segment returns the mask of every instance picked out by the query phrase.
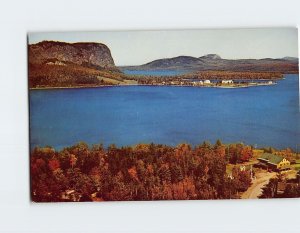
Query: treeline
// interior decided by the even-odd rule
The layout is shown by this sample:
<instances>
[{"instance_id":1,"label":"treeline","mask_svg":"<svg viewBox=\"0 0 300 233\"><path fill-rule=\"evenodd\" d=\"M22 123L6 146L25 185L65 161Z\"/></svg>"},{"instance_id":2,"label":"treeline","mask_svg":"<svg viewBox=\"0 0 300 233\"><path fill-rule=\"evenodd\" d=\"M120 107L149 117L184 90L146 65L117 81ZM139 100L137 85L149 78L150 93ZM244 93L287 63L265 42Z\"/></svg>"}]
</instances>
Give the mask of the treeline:
<instances>
[{"instance_id":1,"label":"treeline","mask_svg":"<svg viewBox=\"0 0 300 233\"><path fill-rule=\"evenodd\" d=\"M185 74L168 76L156 76L136 75L128 76L128 79L135 79L140 84L154 85L159 84L169 84L172 82L178 83L184 81L182 82L187 82L193 80L237 80L240 82L251 80L255 81L256 80L275 80L283 78L283 74L276 72L243 72L221 71L199 71Z\"/></svg>"},{"instance_id":2,"label":"treeline","mask_svg":"<svg viewBox=\"0 0 300 233\"><path fill-rule=\"evenodd\" d=\"M251 181L249 172L238 169L234 169L229 177L226 171L226 165L230 162L247 161L252 155L251 148L242 144L226 146L219 141L214 145L204 143L193 148L187 144L181 144L175 147L156 144L139 144L135 146L119 148L113 145L105 149L100 145L96 145L90 148L87 144L83 143L57 151L50 147L42 148L35 148L31 153L30 161L31 171L31 196L33 201L37 202L70 201L114 201L121 200L125 201L138 200L183 200L206 199L220 199L239 198L239 192L245 191L250 185Z\"/></svg>"},{"instance_id":3,"label":"treeline","mask_svg":"<svg viewBox=\"0 0 300 233\"><path fill-rule=\"evenodd\" d=\"M282 78L284 76L280 73L276 72L241 72L221 71L200 71L202 72L197 72L193 74L189 74L183 75L183 77L190 78L200 79L203 80L207 79L222 80L229 80L227 79L236 80L260 80L258 79L274 80Z\"/></svg>"}]
</instances>

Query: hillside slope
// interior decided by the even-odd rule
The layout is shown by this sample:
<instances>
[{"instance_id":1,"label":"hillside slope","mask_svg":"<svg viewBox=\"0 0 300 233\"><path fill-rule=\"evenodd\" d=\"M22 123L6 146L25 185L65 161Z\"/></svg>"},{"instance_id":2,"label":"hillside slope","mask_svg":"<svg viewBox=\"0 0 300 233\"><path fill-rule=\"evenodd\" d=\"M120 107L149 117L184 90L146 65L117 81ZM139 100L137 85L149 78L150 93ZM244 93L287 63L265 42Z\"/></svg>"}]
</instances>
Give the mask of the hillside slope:
<instances>
[{"instance_id":1,"label":"hillside slope","mask_svg":"<svg viewBox=\"0 0 300 233\"><path fill-rule=\"evenodd\" d=\"M293 73L298 73L298 58L284 57L286 58L274 59L269 58L261 59L237 59L239 60L222 59L219 55L215 54L207 54L209 55L202 56L198 58L190 56L181 56L170 58L160 59L138 66L130 66L118 67L122 70L177 70L198 71L206 71L210 70L219 71L238 71L242 72L246 71L261 72L270 72Z\"/></svg>"}]
</instances>

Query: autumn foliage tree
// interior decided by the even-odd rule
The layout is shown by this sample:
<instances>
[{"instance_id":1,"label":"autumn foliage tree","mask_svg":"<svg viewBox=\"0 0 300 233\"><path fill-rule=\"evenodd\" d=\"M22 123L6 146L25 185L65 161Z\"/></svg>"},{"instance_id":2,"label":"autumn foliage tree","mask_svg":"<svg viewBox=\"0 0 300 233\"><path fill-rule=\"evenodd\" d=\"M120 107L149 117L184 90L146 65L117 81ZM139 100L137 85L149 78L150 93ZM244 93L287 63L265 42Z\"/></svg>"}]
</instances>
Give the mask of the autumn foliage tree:
<instances>
[{"instance_id":1,"label":"autumn foliage tree","mask_svg":"<svg viewBox=\"0 0 300 233\"><path fill-rule=\"evenodd\" d=\"M214 146L206 142L194 147L188 144L180 144L175 147L157 144L139 144L134 146L120 147L112 145L105 149L100 145L89 146L82 142L70 147L65 148L59 152L51 148L35 148L31 154L31 193L33 201L89 201L94 200L98 201L135 200L178 200L234 198L238 192L247 189L251 182L247 174L236 172L232 183L226 172L226 166L228 162L227 153L231 156L236 155L238 161L247 161L251 155L251 148L246 146L230 146L227 152L227 146L218 141Z\"/></svg>"}]
</instances>

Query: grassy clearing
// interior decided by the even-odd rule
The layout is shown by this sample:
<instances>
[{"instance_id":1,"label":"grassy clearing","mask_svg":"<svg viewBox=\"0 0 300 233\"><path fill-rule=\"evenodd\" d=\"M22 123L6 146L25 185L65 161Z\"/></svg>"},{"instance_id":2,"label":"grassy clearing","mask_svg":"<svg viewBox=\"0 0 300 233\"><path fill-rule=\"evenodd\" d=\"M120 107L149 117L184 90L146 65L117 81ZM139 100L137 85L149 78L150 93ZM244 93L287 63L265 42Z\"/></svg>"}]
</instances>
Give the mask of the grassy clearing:
<instances>
[{"instance_id":1,"label":"grassy clearing","mask_svg":"<svg viewBox=\"0 0 300 233\"><path fill-rule=\"evenodd\" d=\"M124 80L124 83L130 85L128 84L133 85L137 84L139 83L135 80Z\"/></svg>"},{"instance_id":2,"label":"grassy clearing","mask_svg":"<svg viewBox=\"0 0 300 233\"><path fill-rule=\"evenodd\" d=\"M298 163L296 164L291 165L292 168L298 171L299 169L300 171L300 164Z\"/></svg>"},{"instance_id":3,"label":"grassy clearing","mask_svg":"<svg viewBox=\"0 0 300 233\"><path fill-rule=\"evenodd\" d=\"M105 83L109 83L115 85L134 85L139 83L135 80L123 80L123 81L115 79L103 77L100 77L99 75L98 80L100 81L104 81Z\"/></svg>"},{"instance_id":4,"label":"grassy clearing","mask_svg":"<svg viewBox=\"0 0 300 233\"><path fill-rule=\"evenodd\" d=\"M226 167L226 172L227 174L231 174L233 169L235 166L236 165L231 164L227 164Z\"/></svg>"},{"instance_id":5,"label":"grassy clearing","mask_svg":"<svg viewBox=\"0 0 300 233\"><path fill-rule=\"evenodd\" d=\"M99 82L100 81L104 81L106 83L116 84L120 84L124 82L118 80L104 77L98 77Z\"/></svg>"},{"instance_id":6,"label":"grassy clearing","mask_svg":"<svg viewBox=\"0 0 300 233\"><path fill-rule=\"evenodd\" d=\"M251 158L248 162L233 164L227 164L226 167L226 172L227 174L231 174L234 167L238 167L243 166L253 165L257 163L259 161L255 158Z\"/></svg>"}]
</instances>

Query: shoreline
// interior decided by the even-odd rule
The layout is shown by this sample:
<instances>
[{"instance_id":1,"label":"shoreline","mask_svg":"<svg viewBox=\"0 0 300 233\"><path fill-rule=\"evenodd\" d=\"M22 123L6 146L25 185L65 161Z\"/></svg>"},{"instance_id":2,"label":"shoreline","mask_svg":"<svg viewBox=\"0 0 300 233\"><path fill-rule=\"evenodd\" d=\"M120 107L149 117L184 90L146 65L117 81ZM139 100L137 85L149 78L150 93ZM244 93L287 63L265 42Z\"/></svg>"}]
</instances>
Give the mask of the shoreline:
<instances>
[{"instance_id":1,"label":"shoreline","mask_svg":"<svg viewBox=\"0 0 300 233\"><path fill-rule=\"evenodd\" d=\"M61 87L41 87L29 88L29 90L43 90L62 89L76 89L95 88L115 87L137 86L153 86L153 87L157 86L162 87L160 86L175 87L186 87L205 88L221 88L226 89L245 88L263 86L272 86L277 84L278 83L266 84L268 83L260 84L256 83L258 84L240 85L233 86L231 85L218 85L220 86L214 85L181 85L161 84L131 84L111 85L99 85L81 86Z\"/></svg>"},{"instance_id":2,"label":"shoreline","mask_svg":"<svg viewBox=\"0 0 300 233\"><path fill-rule=\"evenodd\" d=\"M95 88L108 87L121 86L119 85L102 85L96 86L93 85L89 86L79 86L63 87L33 87L35 88L29 87L29 90L44 90L59 89L78 89L91 88Z\"/></svg>"}]
</instances>

